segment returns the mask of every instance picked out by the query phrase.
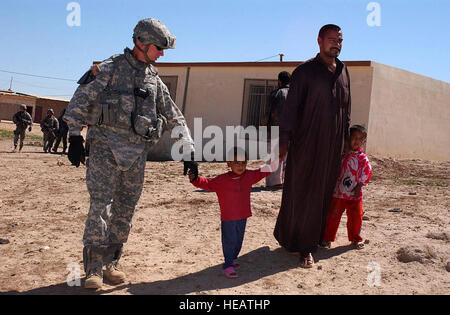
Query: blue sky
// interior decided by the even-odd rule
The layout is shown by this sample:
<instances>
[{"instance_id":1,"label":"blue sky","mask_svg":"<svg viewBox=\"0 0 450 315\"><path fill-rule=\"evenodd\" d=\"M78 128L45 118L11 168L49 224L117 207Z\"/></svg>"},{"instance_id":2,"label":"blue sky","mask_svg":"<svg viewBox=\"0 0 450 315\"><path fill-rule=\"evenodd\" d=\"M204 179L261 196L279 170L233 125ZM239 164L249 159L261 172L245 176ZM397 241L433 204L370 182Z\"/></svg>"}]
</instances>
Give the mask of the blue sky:
<instances>
[{"instance_id":1,"label":"blue sky","mask_svg":"<svg viewBox=\"0 0 450 315\"><path fill-rule=\"evenodd\" d=\"M372 60L444 81L450 82L450 27L447 21L450 13L450 0L278 0L274 1L258 0L167 0L161 1L145 0L78 0L81 10L81 26L71 27L67 26L66 19L71 12L66 10L69 0L2 0L2 8L0 12L0 28L2 32L2 48L0 52L0 70L76 80L87 70L94 60L102 60L122 51L124 47L132 47L132 30L141 18L154 17L163 21L177 38L177 49L168 51L159 61L168 62L257 61L283 52L285 61L304 61L318 53L317 34L321 26L328 23L340 24L344 35L344 44L340 60ZM52 80L0 72L0 89L7 89L13 76L13 90L26 93L60 96L70 98L77 86L73 81ZM367 16L372 12L366 9L370 1L380 4L381 25L370 27L367 22ZM275 57L266 61L276 61L279 57Z\"/></svg>"}]
</instances>

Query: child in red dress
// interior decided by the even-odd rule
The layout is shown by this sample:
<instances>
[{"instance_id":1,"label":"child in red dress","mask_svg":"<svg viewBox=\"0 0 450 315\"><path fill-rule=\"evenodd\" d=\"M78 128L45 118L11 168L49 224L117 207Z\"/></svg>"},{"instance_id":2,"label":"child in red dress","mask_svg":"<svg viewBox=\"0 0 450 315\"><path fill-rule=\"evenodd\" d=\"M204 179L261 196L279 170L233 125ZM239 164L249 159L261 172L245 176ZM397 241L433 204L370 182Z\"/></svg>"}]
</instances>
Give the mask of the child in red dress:
<instances>
[{"instance_id":1,"label":"child in red dress","mask_svg":"<svg viewBox=\"0 0 450 315\"><path fill-rule=\"evenodd\" d=\"M350 151L345 156L342 163L340 172L327 218L323 241L321 245L328 248L331 246L331 242L335 241L336 236L342 214L347 208L347 225L348 239L356 249L362 249L364 244L360 235L362 224L363 211L362 204L363 197L362 194L362 186L368 184L372 174L372 169L368 159L364 153L362 146L366 143L367 133L365 128L359 125L355 125L350 128L350 138L346 145Z\"/></svg>"}]
</instances>

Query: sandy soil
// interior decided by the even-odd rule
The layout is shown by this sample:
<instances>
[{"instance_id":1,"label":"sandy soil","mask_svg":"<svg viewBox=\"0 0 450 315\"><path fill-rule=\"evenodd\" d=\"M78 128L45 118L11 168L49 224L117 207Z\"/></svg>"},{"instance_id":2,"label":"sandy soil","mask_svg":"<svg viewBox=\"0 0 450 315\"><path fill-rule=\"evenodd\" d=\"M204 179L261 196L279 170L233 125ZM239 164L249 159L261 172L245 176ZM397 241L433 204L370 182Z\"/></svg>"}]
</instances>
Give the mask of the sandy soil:
<instances>
[{"instance_id":1,"label":"sandy soil","mask_svg":"<svg viewBox=\"0 0 450 315\"><path fill-rule=\"evenodd\" d=\"M240 261L242 266L239 279L226 279L221 273L222 254L221 250L219 209L216 194L195 189L182 174L182 164L177 162L147 163L144 190L137 207L129 240L125 247L121 265L128 277L127 283L117 286L105 285L103 290L95 294L263 294L450 294L449 197L450 163L440 163L421 160L399 160L370 156L374 172L372 180L364 193L365 214L362 234L368 243L362 251L352 250L346 236L346 216L343 216L337 239L330 249L321 249L315 254L316 263L313 269L298 268L299 257L288 253L279 246L272 234L281 200L281 191L266 190L263 180L254 187L252 195L253 216L249 219ZM82 287L69 287L66 282L79 266L82 270L82 236L89 203L89 199L85 183L85 167L73 168L65 156L44 154L40 146L27 142L21 154L11 154L12 140L2 139L0 143L0 237L7 244L0 244L0 294L94 294ZM202 176L215 176L227 170L223 163L202 163L199 168ZM261 163L252 161L248 168L257 168ZM39 127L32 130L39 135Z\"/></svg>"}]
</instances>

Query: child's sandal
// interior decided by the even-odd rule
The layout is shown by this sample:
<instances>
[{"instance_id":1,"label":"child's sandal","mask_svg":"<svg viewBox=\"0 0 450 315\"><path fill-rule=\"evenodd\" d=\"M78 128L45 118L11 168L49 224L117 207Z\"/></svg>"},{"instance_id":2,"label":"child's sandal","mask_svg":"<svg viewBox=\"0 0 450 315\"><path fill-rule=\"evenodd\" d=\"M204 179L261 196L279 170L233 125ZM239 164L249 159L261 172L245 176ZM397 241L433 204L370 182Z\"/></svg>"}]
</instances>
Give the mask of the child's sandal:
<instances>
[{"instance_id":1,"label":"child's sandal","mask_svg":"<svg viewBox=\"0 0 450 315\"><path fill-rule=\"evenodd\" d=\"M223 274L228 278L237 278L238 276L236 272L235 273L235 268L233 267L229 267L225 269L223 269Z\"/></svg>"},{"instance_id":2,"label":"child's sandal","mask_svg":"<svg viewBox=\"0 0 450 315\"><path fill-rule=\"evenodd\" d=\"M363 242L352 242L351 244L354 249L360 250L364 248L365 246Z\"/></svg>"}]
</instances>

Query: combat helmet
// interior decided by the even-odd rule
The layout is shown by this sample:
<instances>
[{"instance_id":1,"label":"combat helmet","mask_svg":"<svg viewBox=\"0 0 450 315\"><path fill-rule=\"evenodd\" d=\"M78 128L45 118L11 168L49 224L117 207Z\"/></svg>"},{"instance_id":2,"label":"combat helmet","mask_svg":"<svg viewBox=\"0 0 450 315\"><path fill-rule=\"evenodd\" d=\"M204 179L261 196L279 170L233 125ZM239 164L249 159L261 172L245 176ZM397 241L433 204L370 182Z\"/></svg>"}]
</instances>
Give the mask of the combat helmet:
<instances>
[{"instance_id":1,"label":"combat helmet","mask_svg":"<svg viewBox=\"0 0 450 315\"><path fill-rule=\"evenodd\" d=\"M176 36L172 35L166 26L160 21L154 18L142 19L144 20L139 21L134 30L133 39L135 44L137 39L138 40L145 45L153 44L161 48L166 49L175 49Z\"/></svg>"},{"instance_id":2,"label":"combat helmet","mask_svg":"<svg viewBox=\"0 0 450 315\"><path fill-rule=\"evenodd\" d=\"M133 37L133 41L136 48L143 52L147 63L153 62L148 58L147 53L149 49L151 44L156 46L161 49L175 49L176 36L172 35L166 26L160 21L156 19L152 18L147 18L139 21L134 30ZM137 40L147 47L143 50L137 44Z\"/></svg>"}]
</instances>

